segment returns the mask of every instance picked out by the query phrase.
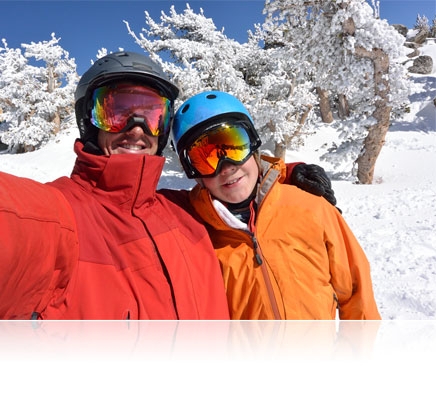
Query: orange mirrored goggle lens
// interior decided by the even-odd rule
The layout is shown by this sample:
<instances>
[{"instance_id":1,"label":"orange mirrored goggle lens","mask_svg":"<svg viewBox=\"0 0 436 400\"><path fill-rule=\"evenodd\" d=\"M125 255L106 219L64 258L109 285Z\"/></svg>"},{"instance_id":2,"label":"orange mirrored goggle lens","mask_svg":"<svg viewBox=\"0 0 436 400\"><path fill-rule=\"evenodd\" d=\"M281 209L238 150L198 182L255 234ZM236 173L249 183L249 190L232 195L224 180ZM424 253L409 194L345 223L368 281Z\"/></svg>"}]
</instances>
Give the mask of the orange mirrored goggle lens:
<instances>
[{"instance_id":1,"label":"orange mirrored goggle lens","mask_svg":"<svg viewBox=\"0 0 436 400\"><path fill-rule=\"evenodd\" d=\"M118 84L120 85L103 86L94 90L93 95L93 107L91 111L91 121L94 126L107 132L118 133L128 129L132 126L131 121L141 119L150 131L146 133L156 136L168 133L170 128L171 104L170 100L162 96L156 91L150 88L138 85L128 84Z\"/></svg>"},{"instance_id":2,"label":"orange mirrored goggle lens","mask_svg":"<svg viewBox=\"0 0 436 400\"><path fill-rule=\"evenodd\" d=\"M199 137L186 151L185 156L185 160L190 166L194 172L196 177L215 176L219 171L221 161L229 161L239 164L245 162L252 153L250 136L245 127L241 125L222 124L206 132Z\"/></svg>"}]
</instances>

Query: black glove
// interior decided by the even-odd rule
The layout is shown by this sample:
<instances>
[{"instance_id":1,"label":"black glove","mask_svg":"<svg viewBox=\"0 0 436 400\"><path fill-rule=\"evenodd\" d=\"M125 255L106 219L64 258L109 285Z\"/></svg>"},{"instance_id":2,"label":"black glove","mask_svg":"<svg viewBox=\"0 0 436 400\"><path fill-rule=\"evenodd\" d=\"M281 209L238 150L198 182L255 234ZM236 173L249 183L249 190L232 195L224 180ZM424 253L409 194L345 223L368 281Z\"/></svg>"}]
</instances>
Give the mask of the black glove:
<instances>
[{"instance_id":1,"label":"black glove","mask_svg":"<svg viewBox=\"0 0 436 400\"><path fill-rule=\"evenodd\" d=\"M322 196L333 205L335 206L337 202L330 181L323 168L314 164L298 164L293 169L291 175L291 183L301 189L318 196Z\"/></svg>"}]
</instances>

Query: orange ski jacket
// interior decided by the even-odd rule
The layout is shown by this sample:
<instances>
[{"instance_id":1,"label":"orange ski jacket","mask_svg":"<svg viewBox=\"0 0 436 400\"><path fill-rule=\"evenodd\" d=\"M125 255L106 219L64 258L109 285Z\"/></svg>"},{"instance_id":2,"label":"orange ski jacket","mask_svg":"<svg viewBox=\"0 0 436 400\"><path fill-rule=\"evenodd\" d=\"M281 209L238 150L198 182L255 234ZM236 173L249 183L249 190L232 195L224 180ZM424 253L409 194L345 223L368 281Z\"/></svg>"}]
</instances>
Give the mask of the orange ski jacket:
<instances>
[{"instance_id":1,"label":"orange ski jacket","mask_svg":"<svg viewBox=\"0 0 436 400\"><path fill-rule=\"evenodd\" d=\"M229 315L220 268L205 227L184 209L183 199L187 196L178 196L176 191L168 191L163 195L155 190L164 164L164 157L137 155L97 156L83 152L81 143L76 140L75 151L78 156L71 178L63 177L50 183L44 184L0 172L0 318L9 319L116 319L228 319Z\"/></svg>"},{"instance_id":2,"label":"orange ski jacket","mask_svg":"<svg viewBox=\"0 0 436 400\"><path fill-rule=\"evenodd\" d=\"M252 228L242 229L227 223L232 217L224 207L215 207L208 190L198 185L190 192L191 203L205 222L221 264L230 312L232 319L334 319L338 307L340 319L380 319L373 292L369 263L361 247L339 211L322 197L314 196L291 185L281 184L285 176L285 165L281 160L263 156L264 172L258 188L257 202L258 206L255 222Z\"/></svg>"}]
</instances>

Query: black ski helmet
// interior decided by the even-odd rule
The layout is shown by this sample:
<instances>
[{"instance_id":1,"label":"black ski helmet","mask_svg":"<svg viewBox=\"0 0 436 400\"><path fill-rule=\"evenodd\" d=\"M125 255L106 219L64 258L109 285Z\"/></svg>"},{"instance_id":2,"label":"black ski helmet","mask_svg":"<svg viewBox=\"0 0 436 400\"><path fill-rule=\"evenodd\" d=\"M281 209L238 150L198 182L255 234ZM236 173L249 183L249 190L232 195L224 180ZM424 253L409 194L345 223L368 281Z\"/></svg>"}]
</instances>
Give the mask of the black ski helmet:
<instances>
[{"instance_id":1,"label":"black ski helmet","mask_svg":"<svg viewBox=\"0 0 436 400\"><path fill-rule=\"evenodd\" d=\"M110 54L99 59L83 74L77 86L75 93L75 111L77 124L80 132L81 141L84 143L90 142L97 146L98 127L93 126L90 120L92 105L92 94L94 89L113 81L122 80L130 80L143 83L159 91L171 101L171 119L173 115L174 102L180 91L174 84L170 82L160 65L155 62L145 55L133 52L122 51ZM169 132L165 135L159 136L157 154L160 156L168 141Z\"/></svg>"}]
</instances>

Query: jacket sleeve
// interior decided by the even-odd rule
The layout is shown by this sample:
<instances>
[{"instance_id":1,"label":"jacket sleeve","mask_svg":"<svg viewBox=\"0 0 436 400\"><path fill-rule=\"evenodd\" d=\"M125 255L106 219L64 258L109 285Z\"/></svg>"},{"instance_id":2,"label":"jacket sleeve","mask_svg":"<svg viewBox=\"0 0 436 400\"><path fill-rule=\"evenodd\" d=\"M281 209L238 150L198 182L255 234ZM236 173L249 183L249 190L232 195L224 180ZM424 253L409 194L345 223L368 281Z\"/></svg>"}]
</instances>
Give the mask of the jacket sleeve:
<instances>
[{"instance_id":1,"label":"jacket sleeve","mask_svg":"<svg viewBox=\"0 0 436 400\"><path fill-rule=\"evenodd\" d=\"M305 164L302 162L295 162L293 163L287 163L285 164L286 168L286 172L285 173L284 178L282 177L281 183L293 185L291 178L292 172L295 166L301 164Z\"/></svg>"},{"instance_id":2,"label":"jacket sleeve","mask_svg":"<svg viewBox=\"0 0 436 400\"><path fill-rule=\"evenodd\" d=\"M338 298L340 319L351 320L377 320L381 319L374 296L369 262L362 248L344 219L338 210L328 205L324 208L328 214L326 225L326 243L329 260L332 283Z\"/></svg>"},{"instance_id":3,"label":"jacket sleeve","mask_svg":"<svg viewBox=\"0 0 436 400\"><path fill-rule=\"evenodd\" d=\"M29 319L33 313L43 309L51 301L60 296L67 284L72 270L78 259L78 245L73 214L69 205L63 196L58 190L37 182L0 172L0 252L1 256L0 267L0 319Z\"/></svg>"},{"instance_id":4,"label":"jacket sleeve","mask_svg":"<svg viewBox=\"0 0 436 400\"><path fill-rule=\"evenodd\" d=\"M261 159L266 162L275 166L273 167L280 171L280 175L279 182L285 184L292 185L296 185L292 181L291 177L293 170L297 165L306 163L302 162L285 163L280 158L269 156L262 154Z\"/></svg>"}]
</instances>

